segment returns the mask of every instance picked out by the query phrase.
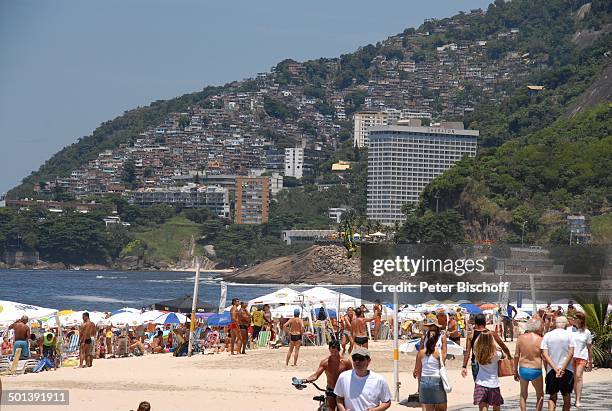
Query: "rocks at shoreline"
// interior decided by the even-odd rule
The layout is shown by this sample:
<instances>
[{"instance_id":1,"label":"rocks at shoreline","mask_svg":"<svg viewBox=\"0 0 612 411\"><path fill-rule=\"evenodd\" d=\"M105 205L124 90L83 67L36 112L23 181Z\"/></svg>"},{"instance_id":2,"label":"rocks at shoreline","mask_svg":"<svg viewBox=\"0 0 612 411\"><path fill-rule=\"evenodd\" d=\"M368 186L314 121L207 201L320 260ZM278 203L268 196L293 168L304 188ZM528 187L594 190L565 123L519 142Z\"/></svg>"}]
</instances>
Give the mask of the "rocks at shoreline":
<instances>
[{"instance_id":1,"label":"rocks at shoreline","mask_svg":"<svg viewBox=\"0 0 612 411\"><path fill-rule=\"evenodd\" d=\"M349 259L346 255L346 251L343 247L335 245L314 245L306 249L291 255L268 260L249 268L224 276L224 280L248 283L311 283L356 284L360 282L360 259L358 253Z\"/></svg>"}]
</instances>

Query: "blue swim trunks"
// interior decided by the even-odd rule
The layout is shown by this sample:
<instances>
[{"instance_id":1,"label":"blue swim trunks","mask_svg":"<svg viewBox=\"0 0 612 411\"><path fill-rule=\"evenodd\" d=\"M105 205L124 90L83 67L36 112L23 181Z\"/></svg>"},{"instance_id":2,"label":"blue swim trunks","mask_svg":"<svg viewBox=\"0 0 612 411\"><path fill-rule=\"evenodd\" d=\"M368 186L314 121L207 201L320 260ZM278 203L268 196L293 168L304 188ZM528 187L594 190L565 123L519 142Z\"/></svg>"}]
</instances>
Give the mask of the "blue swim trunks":
<instances>
[{"instance_id":1,"label":"blue swim trunks","mask_svg":"<svg viewBox=\"0 0 612 411\"><path fill-rule=\"evenodd\" d=\"M527 381L531 381L536 379L542 376L542 370L540 369L524 367L519 367L518 373L521 378Z\"/></svg>"}]
</instances>

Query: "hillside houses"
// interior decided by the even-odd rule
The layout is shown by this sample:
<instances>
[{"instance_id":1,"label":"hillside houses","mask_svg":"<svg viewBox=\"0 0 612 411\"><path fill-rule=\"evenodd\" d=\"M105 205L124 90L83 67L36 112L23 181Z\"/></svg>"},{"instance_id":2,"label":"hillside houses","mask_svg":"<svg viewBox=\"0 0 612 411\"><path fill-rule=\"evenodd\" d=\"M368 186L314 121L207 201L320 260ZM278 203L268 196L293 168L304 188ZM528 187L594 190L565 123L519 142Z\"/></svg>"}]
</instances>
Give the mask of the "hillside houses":
<instances>
[{"instance_id":1,"label":"hillside houses","mask_svg":"<svg viewBox=\"0 0 612 411\"><path fill-rule=\"evenodd\" d=\"M299 62L288 60L247 80L233 82L198 105L170 115L163 121L131 137L130 141L99 153L98 157L51 184L56 184L77 195L99 194L129 190L176 187L198 180L200 176L260 174L264 172L284 174L287 149L299 147L304 149L304 179L314 179L318 165L329 159L333 151L347 141L340 136L353 133L354 114L361 111L384 112L390 123L400 119L423 118L434 121L441 119L460 121L483 99L493 102L503 99L509 82L524 81L530 70L544 63L518 48L521 30L505 29L482 38L468 39L461 37L448 42L443 36L452 31L468 30L485 12L476 8L469 13L442 20L430 19L419 32L412 30L390 37L378 45L361 48L355 55L368 56L362 68L353 70L345 57ZM506 41L502 55L490 52L490 44Z\"/></svg>"}]
</instances>

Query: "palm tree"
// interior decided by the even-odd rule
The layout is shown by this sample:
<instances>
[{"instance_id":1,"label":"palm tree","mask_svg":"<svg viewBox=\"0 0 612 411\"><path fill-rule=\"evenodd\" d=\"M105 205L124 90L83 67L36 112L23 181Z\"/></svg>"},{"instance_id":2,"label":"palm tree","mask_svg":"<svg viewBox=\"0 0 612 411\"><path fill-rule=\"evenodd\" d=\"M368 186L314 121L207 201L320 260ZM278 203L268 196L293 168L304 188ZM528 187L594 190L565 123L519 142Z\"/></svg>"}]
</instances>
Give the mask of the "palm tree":
<instances>
[{"instance_id":1,"label":"palm tree","mask_svg":"<svg viewBox=\"0 0 612 411\"><path fill-rule=\"evenodd\" d=\"M609 367L610 361L612 360L610 352L612 345L612 314L607 315L608 298L596 298L594 302L586 302L594 299L578 297L575 299L583 308L586 318L587 327L594 335L592 344L593 358L593 362L596 367Z\"/></svg>"}]
</instances>

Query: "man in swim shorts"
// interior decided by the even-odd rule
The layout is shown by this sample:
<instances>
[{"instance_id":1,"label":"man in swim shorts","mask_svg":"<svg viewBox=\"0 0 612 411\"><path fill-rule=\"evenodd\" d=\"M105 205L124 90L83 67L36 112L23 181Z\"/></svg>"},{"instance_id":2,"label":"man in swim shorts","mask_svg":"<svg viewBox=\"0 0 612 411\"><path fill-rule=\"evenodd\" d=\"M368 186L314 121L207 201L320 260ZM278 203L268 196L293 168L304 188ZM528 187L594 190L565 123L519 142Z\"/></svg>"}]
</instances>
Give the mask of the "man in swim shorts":
<instances>
[{"instance_id":1,"label":"man in swim shorts","mask_svg":"<svg viewBox=\"0 0 612 411\"><path fill-rule=\"evenodd\" d=\"M520 382L520 389L521 389L519 406L521 411L526 411L529 383L531 382L536 392L537 399L536 406L536 411L541 411L543 407L543 398L544 394L543 387L542 360L542 352L541 347L542 338L538 333L541 327L541 320L533 319L526 324L525 328L526 332L518 337L516 347L514 361L514 379Z\"/></svg>"},{"instance_id":2,"label":"man in swim shorts","mask_svg":"<svg viewBox=\"0 0 612 411\"><path fill-rule=\"evenodd\" d=\"M333 391L339 376L344 371L352 369L352 364L351 360L340 355L340 342L337 340L331 340L328 345L330 355L325 358L320 362L317 370L310 376L302 380L303 383L314 382L325 372L327 380L326 390L327 404L330 411L336 411L337 407L336 400L336 396Z\"/></svg>"},{"instance_id":3,"label":"man in swim shorts","mask_svg":"<svg viewBox=\"0 0 612 411\"><path fill-rule=\"evenodd\" d=\"M241 335L240 330L238 326L239 322L238 314L240 302L238 298L233 298L230 311L231 318L231 322L229 327L230 337L230 354L235 356L234 349L235 344L238 344L238 352L240 352L241 344Z\"/></svg>"},{"instance_id":4,"label":"man in swim shorts","mask_svg":"<svg viewBox=\"0 0 612 411\"><path fill-rule=\"evenodd\" d=\"M18 348L22 348L21 349L20 359L25 359L29 358L30 353L28 339L30 335L30 329L28 325L29 319L27 315L23 315L23 316L8 327L14 330L14 336L13 355L15 355Z\"/></svg>"}]
</instances>

